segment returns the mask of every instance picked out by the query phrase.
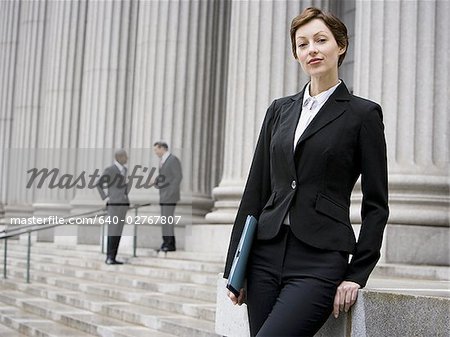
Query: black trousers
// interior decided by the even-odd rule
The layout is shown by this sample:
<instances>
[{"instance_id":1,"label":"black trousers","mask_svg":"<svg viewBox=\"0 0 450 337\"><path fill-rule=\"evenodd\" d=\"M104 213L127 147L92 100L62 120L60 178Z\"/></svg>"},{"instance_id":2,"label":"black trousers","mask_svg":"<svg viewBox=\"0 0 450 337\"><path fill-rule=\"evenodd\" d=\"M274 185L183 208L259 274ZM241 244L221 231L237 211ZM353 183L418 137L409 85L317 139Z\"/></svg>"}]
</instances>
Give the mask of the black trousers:
<instances>
[{"instance_id":1,"label":"black trousers","mask_svg":"<svg viewBox=\"0 0 450 337\"><path fill-rule=\"evenodd\" d=\"M251 336L274 336L278 337L287 336L303 337L312 336L321 328L332 312L334 298L337 287L344 278L348 263L348 254L343 252L323 250L309 246L297 239L291 231L290 226L283 225L278 235L273 240L256 240L253 245L249 261L247 276L247 302Z\"/></svg>"},{"instance_id":2,"label":"black trousers","mask_svg":"<svg viewBox=\"0 0 450 337\"><path fill-rule=\"evenodd\" d=\"M115 259L118 252L118 249L121 238L122 233L125 222L126 215L129 207L128 205L108 205L107 209L109 218L108 229L107 254L107 258Z\"/></svg>"}]
</instances>

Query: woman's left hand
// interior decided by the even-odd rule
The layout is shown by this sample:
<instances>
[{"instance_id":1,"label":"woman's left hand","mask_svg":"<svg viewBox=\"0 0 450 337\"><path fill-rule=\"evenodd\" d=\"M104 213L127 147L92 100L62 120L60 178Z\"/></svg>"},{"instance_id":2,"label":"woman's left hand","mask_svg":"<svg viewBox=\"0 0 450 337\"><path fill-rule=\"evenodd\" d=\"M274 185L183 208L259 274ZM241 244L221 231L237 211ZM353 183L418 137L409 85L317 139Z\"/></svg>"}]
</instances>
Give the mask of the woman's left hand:
<instances>
[{"instance_id":1,"label":"woman's left hand","mask_svg":"<svg viewBox=\"0 0 450 337\"><path fill-rule=\"evenodd\" d=\"M355 302L357 298L358 293L358 289L361 289L360 285L354 282L348 281L343 281L338 287L335 295L333 313L335 318L338 318L340 312L345 311L346 313Z\"/></svg>"}]
</instances>

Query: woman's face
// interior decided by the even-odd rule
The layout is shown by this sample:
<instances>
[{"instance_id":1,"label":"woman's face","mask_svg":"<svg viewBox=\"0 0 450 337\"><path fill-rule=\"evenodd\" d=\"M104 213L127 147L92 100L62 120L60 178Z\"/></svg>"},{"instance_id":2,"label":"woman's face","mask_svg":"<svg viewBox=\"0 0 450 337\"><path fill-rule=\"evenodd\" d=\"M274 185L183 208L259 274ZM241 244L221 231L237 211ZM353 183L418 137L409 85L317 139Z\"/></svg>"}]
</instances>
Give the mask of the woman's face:
<instances>
[{"instance_id":1,"label":"woman's face","mask_svg":"<svg viewBox=\"0 0 450 337\"><path fill-rule=\"evenodd\" d=\"M345 52L345 48L340 48L337 43L332 33L325 23L319 19L313 19L313 20L304 25L300 26L295 33L297 58L303 69L306 73L312 77L318 76L319 77L330 75L337 72L339 56Z\"/></svg>"}]
</instances>

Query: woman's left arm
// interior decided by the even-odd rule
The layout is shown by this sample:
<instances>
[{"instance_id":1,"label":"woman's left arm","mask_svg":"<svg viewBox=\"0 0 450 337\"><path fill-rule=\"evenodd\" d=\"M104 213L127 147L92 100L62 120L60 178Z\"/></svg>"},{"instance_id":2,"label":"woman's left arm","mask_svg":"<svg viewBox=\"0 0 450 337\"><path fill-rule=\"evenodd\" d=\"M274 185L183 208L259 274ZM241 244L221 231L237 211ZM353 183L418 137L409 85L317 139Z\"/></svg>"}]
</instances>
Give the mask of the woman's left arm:
<instances>
[{"instance_id":1,"label":"woman's left arm","mask_svg":"<svg viewBox=\"0 0 450 337\"><path fill-rule=\"evenodd\" d=\"M388 202L388 186L387 165L386 146L382 113L381 107L377 103L364 114L359 136L359 151L361 170L361 187L363 196L361 212L362 223L359 236L354 254L348 268L345 279L338 288L335 299L334 308L334 315L343 310L348 311L349 307L356 301L357 290L365 286L370 275L380 257L380 252L384 229L386 225L389 213Z\"/></svg>"}]
</instances>

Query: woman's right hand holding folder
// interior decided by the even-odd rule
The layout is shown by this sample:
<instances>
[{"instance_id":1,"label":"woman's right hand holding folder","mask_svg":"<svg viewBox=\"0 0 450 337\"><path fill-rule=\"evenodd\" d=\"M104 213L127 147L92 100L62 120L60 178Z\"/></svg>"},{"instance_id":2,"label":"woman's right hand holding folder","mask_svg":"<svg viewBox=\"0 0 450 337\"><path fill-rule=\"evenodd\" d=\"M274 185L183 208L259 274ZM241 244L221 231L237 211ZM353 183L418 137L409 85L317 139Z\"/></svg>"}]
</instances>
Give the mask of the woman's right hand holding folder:
<instances>
[{"instance_id":1,"label":"woman's right hand holding folder","mask_svg":"<svg viewBox=\"0 0 450 337\"><path fill-rule=\"evenodd\" d=\"M238 304L239 306L243 304L245 299L245 292L243 288L241 288L239 297L235 297L237 296L233 293L234 292L228 291L228 296L231 300L234 305Z\"/></svg>"}]
</instances>

